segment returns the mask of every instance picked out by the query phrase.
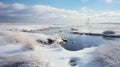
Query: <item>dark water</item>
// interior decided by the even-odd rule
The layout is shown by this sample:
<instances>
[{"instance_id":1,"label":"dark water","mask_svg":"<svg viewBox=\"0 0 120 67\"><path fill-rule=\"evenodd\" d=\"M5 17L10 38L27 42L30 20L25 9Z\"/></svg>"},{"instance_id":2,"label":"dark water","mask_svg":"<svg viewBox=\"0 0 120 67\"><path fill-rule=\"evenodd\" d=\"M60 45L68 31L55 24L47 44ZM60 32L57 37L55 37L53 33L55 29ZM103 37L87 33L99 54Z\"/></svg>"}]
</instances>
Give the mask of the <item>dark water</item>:
<instances>
[{"instance_id":1,"label":"dark water","mask_svg":"<svg viewBox=\"0 0 120 67\"><path fill-rule=\"evenodd\" d=\"M81 50L85 48L98 46L106 43L111 43L113 41L120 41L120 40L116 39L107 39L109 38L106 39L101 36L96 36L82 35L68 34L68 36L63 37L65 38L69 41L63 45L64 48L68 50L74 51Z\"/></svg>"},{"instance_id":2,"label":"dark water","mask_svg":"<svg viewBox=\"0 0 120 67\"><path fill-rule=\"evenodd\" d=\"M55 29L44 31L40 31L38 32L37 30L37 33L52 34L59 34L62 38L67 40L68 41L64 44L63 45L64 48L68 50L73 51L81 50L85 48L98 46L106 43L110 43L116 41L120 41L120 38L108 38L100 36L95 36L85 35L71 34L69 33L72 31L71 28L62 28L60 29Z\"/></svg>"}]
</instances>

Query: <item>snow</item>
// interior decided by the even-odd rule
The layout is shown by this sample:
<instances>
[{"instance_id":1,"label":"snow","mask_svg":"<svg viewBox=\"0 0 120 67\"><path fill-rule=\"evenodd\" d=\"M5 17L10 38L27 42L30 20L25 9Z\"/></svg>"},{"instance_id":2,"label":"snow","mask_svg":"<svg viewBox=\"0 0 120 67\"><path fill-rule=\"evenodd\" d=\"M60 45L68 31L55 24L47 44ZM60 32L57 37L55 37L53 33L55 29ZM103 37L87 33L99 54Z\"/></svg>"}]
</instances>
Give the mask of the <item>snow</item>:
<instances>
[{"instance_id":1,"label":"snow","mask_svg":"<svg viewBox=\"0 0 120 67\"><path fill-rule=\"evenodd\" d=\"M84 48L83 50L75 51L69 51L60 46L59 47L55 45L60 45L59 42L62 42L62 38L55 34L56 35L47 35L38 33L34 33L20 32L19 31L24 29L25 30L31 30L47 28L52 27L74 27L76 26L77 28L79 27L79 31L77 32L84 32L101 33L105 30L107 30L106 28L104 29L99 29L100 25L97 29L98 30L92 29L93 30L85 29L84 27L84 29L80 27L76 25L14 25L15 26L11 25L1 24L0 27L0 60L3 53L5 57L6 56L13 56L17 59L15 55L26 54L26 53L29 54L33 53L38 54L46 61L43 67L101 67L101 65L100 63L95 61L95 54L97 47ZM38 39L42 41L47 42L47 39L49 38L55 41L53 44L49 45L47 45L43 44L36 43L37 38ZM24 50L25 46L30 46L32 45L36 50ZM8 29L12 29L14 31L8 31ZM14 41L19 41L17 42L12 42ZM1 62L3 61L1 60L0 61ZM30 45L28 45L29 43ZM74 66L71 66L72 65Z\"/></svg>"},{"instance_id":2,"label":"snow","mask_svg":"<svg viewBox=\"0 0 120 67\"><path fill-rule=\"evenodd\" d=\"M13 56L21 53L28 53L33 52L39 54L47 60L50 62L45 64L47 64L47 66L45 67L59 67L57 66L62 67L71 67L70 65L70 61L72 58L76 58L79 60L76 60L77 66L75 67L79 66L78 67L82 65L84 66L85 65L91 62L92 61L94 56L93 57L94 53L93 53L96 48L97 47L85 48L84 50L78 51L70 51L66 50L62 47L57 47L53 45L46 45L42 47L40 46L38 46L34 47L38 49L34 51L24 51L22 48L24 47L25 43L22 42L18 43L9 42L9 38L8 40L7 37L12 35L13 36L12 38L14 37L13 35L18 36L17 34L18 32L17 33L13 32L9 32L10 35L4 36L6 35L0 36L0 40L4 42L4 43L1 44L0 48L0 52L1 54L5 54L6 56L9 55ZM26 35L26 37L33 38L31 39L35 40L39 38L42 40L47 40L45 39L50 38L54 40L60 42L58 41L62 41L59 36L58 38L57 35L52 36L48 35L40 34L36 34L28 33L30 34L26 33L21 33L23 34L19 37L24 38L23 36ZM3 44L5 43L6 45Z\"/></svg>"},{"instance_id":3,"label":"snow","mask_svg":"<svg viewBox=\"0 0 120 67\"><path fill-rule=\"evenodd\" d=\"M98 34L102 34L105 30L95 30L91 29L93 30L87 29L80 29L77 31L73 31L73 32L86 33L93 33L94 35L94 33Z\"/></svg>"},{"instance_id":4,"label":"snow","mask_svg":"<svg viewBox=\"0 0 120 67\"><path fill-rule=\"evenodd\" d=\"M37 51L34 51L39 54L47 60L49 60L50 63L49 63L48 67L57 67L55 66L64 67L71 67L69 64L69 60L70 62L71 58L77 58L79 63L78 65L81 66L79 65L83 65L83 66L87 64L93 60L93 54L90 53L95 51L93 50L97 49L95 47L89 48L87 48L83 50L74 52L75 51L68 51L62 48L63 49L59 48L56 48L48 46L46 46L41 48ZM10 55L18 54L18 51L20 54L22 50L20 51L21 48L20 47L22 46L18 45L9 45L5 46L1 46L0 49L1 50L0 53L4 53ZM29 54L29 51L28 52Z\"/></svg>"},{"instance_id":5,"label":"snow","mask_svg":"<svg viewBox=\"0 0 120 67\"><path fill-rule=\"evenodd\" d=\"M113 43L102 45L98 47L97 52L97 56L99 61L101 61L105 66L105 64L110 67L116 67L116 66L120 64L120 60L119 62L120 56L120 43L118 42L113 42ZM118 67L119 67L120 66L118 66Z\"/></svg>"}]
</instances>

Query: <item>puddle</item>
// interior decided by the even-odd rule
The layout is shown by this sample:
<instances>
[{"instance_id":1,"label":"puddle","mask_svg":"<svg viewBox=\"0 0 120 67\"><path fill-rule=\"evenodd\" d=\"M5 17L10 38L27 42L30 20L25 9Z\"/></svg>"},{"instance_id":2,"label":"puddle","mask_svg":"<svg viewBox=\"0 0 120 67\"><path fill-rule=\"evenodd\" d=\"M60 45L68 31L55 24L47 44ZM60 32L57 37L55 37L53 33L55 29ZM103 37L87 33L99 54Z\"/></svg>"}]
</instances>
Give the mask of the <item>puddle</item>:
<instances>
[{"instance_id":1,"label":"puddle","mask_svg":"<svg viewBox=\"0 0 120 67\"><path fill-rule=\"evenodd\" d=\"M102 44L108 43L116 41L120 41L120 38L111 38L99 36L95 36L85 35L71 34L69 33L72 31L71 28L61 28L57 29L54 29L46 31L37 31L37 33L52 34L58 34L63 38L67 40L68 41L64 44L63 45L64 48L68 50L73 51L81 50L85 48L93 47L98 46Z\"/></svg>"}]
</instances>

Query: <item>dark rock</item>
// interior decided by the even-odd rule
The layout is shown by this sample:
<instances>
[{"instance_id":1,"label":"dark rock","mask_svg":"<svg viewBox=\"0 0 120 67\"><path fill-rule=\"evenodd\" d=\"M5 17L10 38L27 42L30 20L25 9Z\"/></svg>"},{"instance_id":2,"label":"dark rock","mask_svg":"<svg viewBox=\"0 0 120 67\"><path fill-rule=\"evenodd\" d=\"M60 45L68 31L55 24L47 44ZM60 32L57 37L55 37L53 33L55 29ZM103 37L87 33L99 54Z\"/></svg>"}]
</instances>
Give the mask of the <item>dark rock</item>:
<instances>
[{"instance_id":1,"label":"dark rock","mask_svg":"<svg viewBox=\"0 0 120 67\"><path fill-rule=\"evenodd\" d=\"M77 62L74 60L70 60L70 64L72 62Z\"/></svg>"},{"instance_id":2,"label":"dark rock","mask_svg":"<svg viewBox=\"0 0 120 67\"><path fill-rule=\"evenodd\" d=\"M47 45L48 43L39 39L35 41L39 42L38 43Z\"/></svg>"},{"instance_id":3,"label":"dark rock","mask_svg":"<svg viewBox=\"0 0 120 67\"><path fill-rule=\"evenodd\" d=\"M70 61L69 60L69 64L72 66L75 66L79 64L80 62L79 63L80 59L79 57L72 57Z\"/></svg>"},{"instance_id":4,"label":"dark rock","mask_svg":"<svg viewBox=\"0 0 120 67\"><path fill-rule=\"evenodd\" d=\"M48 39L48 43L49 45L54 43L54 40L50 39Z\"/></svg>"},{"instance_id":5,"label":"dark rock","mask_svg":"<svg viewBox=\"0 0 120 67\"><path fill-rule=\"evenodd\" d=\"M69 64L72 66L76 66L77 65L76 60L70 60Z\"/></svg>"},{"instance_id":6,"label":"dark rock","mask_svg":"<svg viewBox=\"0 0 120 67\"><path fill-rule=\"evenodd\" d=\"M77 31L79 29L71 28L71 30Z\"/></svg>"},{"instance_id":7,"label":"dark rock","mask_svg":"<svg viewBox=\"0 0 120 67\"><path fill-rule=\"evenodd\" d=\"M104 31L103 34L115 34L115 32L110 30L106 30L108 31Z\"/></svg>"},{"instance_id":8,"label":"dark rock","mask_svg":"<svg viewBox=\"0 0 120 67\"><path fill-rule=\"evenodd\" d=\"M62 39L64 43L65 42L69 42L65 39Z\"/></svg>"},{"instance_id":9,"label":"dark rock","mask_svg":"<svg viewBox=\"0 0 120 67\"><path fill-rule=\"evenodd\" d=\"M43 43L43 40L42 42L39 38L38 40L35 40L39 43Z\"/></svg>"},{"instance_id":10,"label":"dark rock","mask_svg":"<svg viewBox=\"0 0 120 67\"><path fill-rule=\"evenodd\" d=\"M29 30L24 30L23 28L22 32L32 32L32 30L28 31Z\"/></svg>"},{"instance_id":11,"label":"dark rock","mask_svg":"<svg viewBox=\"0 0 120 67\"><path fill-rule=\"evenodd\" d=\"M35 40L39 43L41 43L46 45L50 45L54 43L54 40L48 38L47 41L47 42L40 40L41 39Z\"/></svg>"},{"instance_id":12,"label":"dark rock","mask_svg":"<svg viewBox=\"0 0 120 67\"><path fill-rule=\"evenodd\" d=\"M70 34L78 34L83 35L85 33L75 32L70 32Z\"/></svg>"},{"instance_id":13,"label":"dark rock","mask_svg":"<svg viewBox=\"0 0 120 67\"><path fill-rule=\"evenodd\" d=\"M78 64L74 63L69 64L72 66L76 66Z\"/></svg>"}]
</instances>

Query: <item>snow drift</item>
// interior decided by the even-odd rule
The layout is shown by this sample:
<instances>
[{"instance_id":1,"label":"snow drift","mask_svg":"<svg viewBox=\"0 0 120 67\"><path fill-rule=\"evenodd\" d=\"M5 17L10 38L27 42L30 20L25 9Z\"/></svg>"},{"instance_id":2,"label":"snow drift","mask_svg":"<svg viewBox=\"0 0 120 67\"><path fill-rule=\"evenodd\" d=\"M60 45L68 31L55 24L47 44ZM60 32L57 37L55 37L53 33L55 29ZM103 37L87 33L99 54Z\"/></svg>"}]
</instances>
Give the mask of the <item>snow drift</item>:
<instances>
[{"instance_id":1,"label":"snow drift","mask_svg":"<svg viewBox=\"0 0 120 67\"><path fill-rule=\"evenodd\" d=\"M43 57L40 56L42 55L35 53L31 52L33 53L28 52L30 53L22 53L15 55L12 56L4 55L1 54L0 57L2 60L0 62L0 66L3 67L44 67L42 66L46 64L45 63L49 62L45 60L44 61Z\"/></svg>"},{"instance_id":2,"label":"snow drift","mask_svg":"<svg viewBox=\"0 0 120 67\"><path fill-rule=\"evenodd\" d=\"M98 47L97 52L97 59L102 62L103 65L110 67L117 67L120 63L120 43L114 42L116 43L113 43L109 44L111 43L103 45L102 45Z\"/></svg>"},{"instance_id":3,"label":"snow drift","mask_svg":"<svg viewBox=\"0 0 120 67\"><path fill-rule=\"evenodd\" d=\"M0 31L0 32L3 36L0 36L1 37L2 37L1 42L3 41L5 42L1 43L2 44L0 45L13 44L18 45L19 44L24 45L24 48L22 49L27 50L37 50L37 48L35 47L41 46L41 47L45 45L52 45L58 47L60 47L61 43L64 43L62 39L62 38L57 35L51 35L53 36L41 34L34 34L30 33L18 32L4 31Z\"/></svg>"}]
</instances>

